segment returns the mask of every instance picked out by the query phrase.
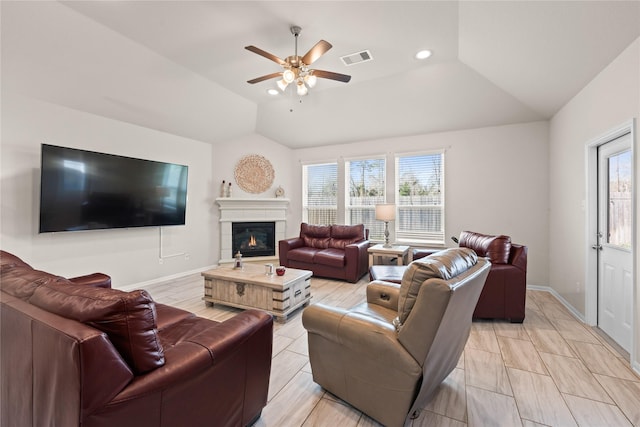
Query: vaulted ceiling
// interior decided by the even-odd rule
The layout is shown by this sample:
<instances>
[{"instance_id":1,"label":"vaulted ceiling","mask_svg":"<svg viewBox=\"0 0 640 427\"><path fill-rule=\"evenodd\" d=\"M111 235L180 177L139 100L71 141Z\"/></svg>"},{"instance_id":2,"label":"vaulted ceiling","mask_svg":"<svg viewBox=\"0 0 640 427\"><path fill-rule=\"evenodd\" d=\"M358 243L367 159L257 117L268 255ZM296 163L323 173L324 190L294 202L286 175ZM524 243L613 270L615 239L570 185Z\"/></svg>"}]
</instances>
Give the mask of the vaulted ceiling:
<instances>
[{"instance_id":1,"label":"vaulted ceiling","mask_svg":"<svg viewBox=\"0 0 640 427\"><path fill-rule=\"evenodd\" d=\"M2 1L2 86L60 105L209 142L217 142L255 132L293 148L549 119L640 35L640 2L636 1L264 1L121 1L21 2ZM284 58L294 53L294 39L289 29L292 24L303 28L297 44L301 55L322 38L334 46L313 64L315 68L352 75L350 83L321 79L306 97L299 98L290 88L275 97L265 91L275 86L276 79L250 85L246 80L282 70L279 65L244 49L249 44ZM347 67L339 57L368 49L374 60ZM419 49L430 49L434 54L424 61L413 58Z\"/></svg>"}]
</instances>

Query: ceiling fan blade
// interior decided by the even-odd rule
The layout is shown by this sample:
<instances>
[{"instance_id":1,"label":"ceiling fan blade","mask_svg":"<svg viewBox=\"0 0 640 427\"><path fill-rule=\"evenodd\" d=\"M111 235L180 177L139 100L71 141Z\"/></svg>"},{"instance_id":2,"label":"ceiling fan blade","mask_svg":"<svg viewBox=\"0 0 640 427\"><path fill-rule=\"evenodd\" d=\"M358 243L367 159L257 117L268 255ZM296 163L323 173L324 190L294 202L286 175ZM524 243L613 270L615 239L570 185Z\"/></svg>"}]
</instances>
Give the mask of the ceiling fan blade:
<instances>
[{"instance_id":1,"label":"ceiling fan blade","mask_svg":"<svg viewBox=\"0 0 640 427\"><path fill-rule=\"evenodd\" d=\"M247 81L248 83L253 84L267 80L274 78L281 77L283 73L284 72L276 72L278 73L274 73L266 75L256 78Z\"/></svg>"},{"instance_id":2,"label":"ceiling fan blade","mask_svg":"<svg viewBox=\"0 0 640 427\"><path fill-rule=\"evenodd\" d=\"M307 65L310 65L318 59L325 53L332 48L331 44L324 40L321 40L309 50L302 58L302 62Z\"/></svg>"},{"instance_id":3,"label":"ceiling fan blade","mask_svg":"<svg viewBox=\"0 0 640 427\"><path fill-rule=\"evenodd\" d=\"M349 82L351 78L351 76L343 74L328 71L320 70L313 70L312 74L319 78L323 78L335 80L343 82Z\"/></svg>"},{"instance_id":4,"label":"ceiling fan blade","mask_svg":"<svg viewBox=\"0 0 640 427\"><path fill-rule=\"evenodd\" d=\"M245 49L262 56L279 64L283 66L287 65L285 61L274 55L252 45L248 46L246 46Z\"/></svg>"}]
</instances>

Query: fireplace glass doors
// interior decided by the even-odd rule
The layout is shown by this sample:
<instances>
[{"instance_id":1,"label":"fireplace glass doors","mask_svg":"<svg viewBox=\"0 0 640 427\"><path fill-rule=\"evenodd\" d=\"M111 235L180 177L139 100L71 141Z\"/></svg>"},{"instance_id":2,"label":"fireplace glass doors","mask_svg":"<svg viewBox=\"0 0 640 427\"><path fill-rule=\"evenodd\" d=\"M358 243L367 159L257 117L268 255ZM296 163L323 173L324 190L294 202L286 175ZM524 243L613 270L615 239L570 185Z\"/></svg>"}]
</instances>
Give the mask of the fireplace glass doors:
<instances>
[{"instance_id":1,"label":"fireplace glass doors","mask_svg":"<svg viewBox=\"0 0 640 427\"><path fill-rule=\"evenodd\" d=\"M275 256L275 222L234 222L232 225L232 246L234 255L239 251L243 257Z\"/></svg>"}]
</instances>

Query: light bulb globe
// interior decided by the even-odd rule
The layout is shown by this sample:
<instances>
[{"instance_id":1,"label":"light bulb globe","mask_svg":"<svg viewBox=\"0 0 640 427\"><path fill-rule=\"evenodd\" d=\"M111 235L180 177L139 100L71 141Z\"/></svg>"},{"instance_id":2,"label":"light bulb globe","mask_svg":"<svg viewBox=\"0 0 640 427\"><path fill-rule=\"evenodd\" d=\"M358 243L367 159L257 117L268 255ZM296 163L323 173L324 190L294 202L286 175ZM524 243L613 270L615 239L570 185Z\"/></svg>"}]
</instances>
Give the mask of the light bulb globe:
<instances>
[{"instance_id":1,"label":"light bulb globe","mask_svg":"<svg viewBox=\"0 0 640 427\"><path fill-rule=\"evenodd\" d=\"M283 72L283 80L288 84L294 81L295 77L295 73L292 70L288 69Z\"/></svg>"}]
</instances>

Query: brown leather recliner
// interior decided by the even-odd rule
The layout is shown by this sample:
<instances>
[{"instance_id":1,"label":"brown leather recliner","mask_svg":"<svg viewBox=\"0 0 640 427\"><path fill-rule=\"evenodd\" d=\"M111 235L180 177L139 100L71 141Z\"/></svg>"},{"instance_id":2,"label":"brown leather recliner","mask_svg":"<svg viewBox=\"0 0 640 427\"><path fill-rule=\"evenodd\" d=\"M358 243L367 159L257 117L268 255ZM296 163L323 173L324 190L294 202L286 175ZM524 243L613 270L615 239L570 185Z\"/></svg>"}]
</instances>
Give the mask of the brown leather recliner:
<instances>
[{"instance_id":1,"label":"brown leather recliner","mask_svg":"<svg viewBox=\"0 0 640 427\"><path fill-rule=\"evenodd\" d=\"M387 282L371 282L367 288L367 302L347 310L320 304L311 305L303 311L302 322L308 333L309 356L314 380L325 389L386 426L391 427L404 425L427 403L438 386L456 366L469 336L473 312L490 269L490 262L466 248L452 248L411 263L406 271L401 285Z\"/></svg>"},{"instance_id":2,"label":"brown leather recliner","mask_svg":"<svg viewBox=\"0 0 640 427\"><path fill-rule=\"evenodd\" d=\"M73 279L67 279L34 269L10 253L0 251L1 346L0 350L1 398L0 425L30 427L49 426L118 427L250 426L259 416L267 401L272 349L272 317L262 311L248 310L222 322L196 317L193 313L154 302L145 291L125 292L110 288L110 277L100 273Z\"/></svg>"},{"instance_id":3,"label":"brown leather recliner","mask_svg":"<svg viewBox=\"0 0 640 427\"><path fill-rule=\"evenodd\" d=\"M299 236L279 241L279 252L280 264L286 267L308 270L312 271L315 276L339 279L355 283L368 272L368 254L367 250L369 246L368 233L363 224L355 225L312 225L302 222Z\"/></svg>"},{"instance_id":4,"label":"brown leather recliner","mask_svg":"<svg viewBox=\"0 0 640 427\"><path fill-rule=\"evenodd\" d=\"M509 320L513 323L522 323L525 317L527 260L528 250L527 246L513 243L508 235L489 235L463 230L458 239L459 246L473 249L481 257L488 257L492 264L491 270L473 315L474 319L504 319ZM429 255L433 250L414 250L414 259Z\"/></svg>"}]
</instances>

